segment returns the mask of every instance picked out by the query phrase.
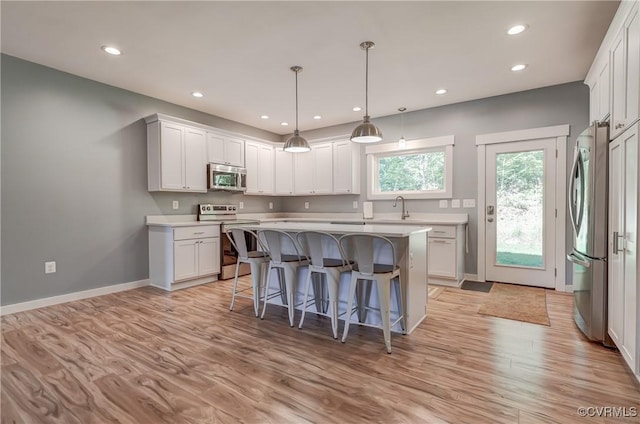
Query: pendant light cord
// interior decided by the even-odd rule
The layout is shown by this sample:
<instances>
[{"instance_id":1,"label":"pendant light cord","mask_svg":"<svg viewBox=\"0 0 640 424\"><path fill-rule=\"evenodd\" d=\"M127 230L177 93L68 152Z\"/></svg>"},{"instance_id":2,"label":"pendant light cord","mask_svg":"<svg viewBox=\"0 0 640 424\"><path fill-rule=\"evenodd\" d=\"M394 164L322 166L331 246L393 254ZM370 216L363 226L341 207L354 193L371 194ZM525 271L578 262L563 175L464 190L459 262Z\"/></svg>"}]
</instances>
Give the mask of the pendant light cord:
<instances>
[{"instance_id":1,"label":"pendant light cord","mask_svg":"<svg viewBox=\"0 0 640 424\"><path fill-rule=\"evenodd\" d=\"M365 48L366 53L365 82L365 116L369 116L368 111L368 55L369 47Z\"/></svg>"},{"instance_id":2,"label":"pendant light cord","mask_svg":"<svg viewBox=\"0 0 640 424\"><path fill-rule=\"evenodd\" d=\"M295 78L296 96L296 132L298 129L298 72L296 69L295 74Z\"/></svg>"}]
</instances>

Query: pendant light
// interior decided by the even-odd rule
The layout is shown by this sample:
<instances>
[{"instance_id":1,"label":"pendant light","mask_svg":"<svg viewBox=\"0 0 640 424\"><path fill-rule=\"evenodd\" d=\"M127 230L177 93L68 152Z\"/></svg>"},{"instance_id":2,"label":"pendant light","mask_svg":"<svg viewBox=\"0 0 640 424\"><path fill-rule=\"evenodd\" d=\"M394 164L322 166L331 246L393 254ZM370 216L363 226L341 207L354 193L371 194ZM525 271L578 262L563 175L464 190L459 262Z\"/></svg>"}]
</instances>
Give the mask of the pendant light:
<instances>
[{"instance_id":1,"label":"pendant light","mask_svg":"<svg viewBox=\"0 0 640 424\"><path fill-rule=\"evenodd\" d=\"M296 89L296 124L295 129L293 134L285 143L283 150L287 152L297 153L310 151L311 149L306 139L300 136L298 126L298 73L304 69L299 66L293 66L289 69L295 73Z\"/></svg>"},{"instance_id":2,"label":"pendant light","mask_svg":"<svg viewBox=\"0 0 640 424\"><path fill-rule=\"evenodd\" d=\"M359 143L370 143L377 142L382 140L382 133L376 126L369 121L370 117L368 113L368 53L369 49L373 48L375 44L370 41L365 41L359 45L366 53L366 62L365 85L365 115L362 123L353 130L351 137L351 141Z\"/></svg>"},{"instance_id":3,"label":"pendant light","mask_svg":"<svg viewBox=\"0 0 640 424\"><path fill-rule=\"evenodd\" d=\"M404 113L406 110L405 106L398 109L398 111L401 112L401 136L399 140L398 141L398 148L403 149L407 148L406 147L406 141L403 134L404 134Z\"/></svg>"}]
</instances>

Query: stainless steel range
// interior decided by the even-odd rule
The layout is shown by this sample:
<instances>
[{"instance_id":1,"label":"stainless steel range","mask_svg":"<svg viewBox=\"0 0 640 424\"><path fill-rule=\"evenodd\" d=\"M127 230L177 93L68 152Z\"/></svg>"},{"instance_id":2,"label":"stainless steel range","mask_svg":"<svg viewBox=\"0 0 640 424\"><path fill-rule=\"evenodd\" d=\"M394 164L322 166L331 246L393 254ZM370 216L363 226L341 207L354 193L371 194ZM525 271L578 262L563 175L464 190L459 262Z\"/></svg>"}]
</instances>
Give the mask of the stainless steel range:
<instances>
[{"instance_id":1,"label":"stainless steel range","mask_svg":"<svg viewBox=\"0 0 640 424\"><path fill-rule=\"evenodd\" d=\"M226 205L200 204L198 210L198 221L215 221L221 223L221 233L223 233L221 240L221 261L221 273L218 279L228 279L234 277L238 254L233 247L226 235L227 231L235 226L246 224L258 224L259 220L242 219L238 219L236 213L237 209L237 205ZM245 275L250 274L250 268L248 264L241 264L239 272L239 275ZM247 238L247 245L251 250L255 249L254 240Z\"/></svg>"}]
</instances>

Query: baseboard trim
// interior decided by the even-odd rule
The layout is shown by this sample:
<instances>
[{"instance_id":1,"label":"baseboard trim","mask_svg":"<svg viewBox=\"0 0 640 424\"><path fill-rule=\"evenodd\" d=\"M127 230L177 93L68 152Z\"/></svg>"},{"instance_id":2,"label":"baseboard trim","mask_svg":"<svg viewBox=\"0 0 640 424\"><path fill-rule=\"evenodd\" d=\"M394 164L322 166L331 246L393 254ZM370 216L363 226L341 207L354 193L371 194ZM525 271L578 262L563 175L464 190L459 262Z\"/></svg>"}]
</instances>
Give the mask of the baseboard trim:
<instances>
[{"instance_id":1,"label":"baseboard trim","mask_svg":"<svg viewBox=\"0 0 640 424\"><path fill-rule=\"evenodd\" d=\"M3 306L0 307L0 316L2 316L30 310L74 301L133 289L150 285L150 279L145 279L136 281L108 286L72 293L56 296Z\"/></svg>"}]
</instances>

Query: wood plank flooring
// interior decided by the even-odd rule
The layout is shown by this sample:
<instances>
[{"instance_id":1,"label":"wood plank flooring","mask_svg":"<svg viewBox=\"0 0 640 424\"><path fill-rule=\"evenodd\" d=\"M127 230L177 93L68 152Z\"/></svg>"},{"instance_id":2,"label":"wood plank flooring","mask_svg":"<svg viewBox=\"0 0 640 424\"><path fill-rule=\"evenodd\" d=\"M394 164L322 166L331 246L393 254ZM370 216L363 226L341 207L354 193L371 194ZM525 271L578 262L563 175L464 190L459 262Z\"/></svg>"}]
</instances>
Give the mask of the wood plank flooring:
<instances>
[{"instance_id":1,"label":"wood plank flooring","mask_svg":"<svg viewBox=\"0 0 640 424\"><path fill-rule=\"evenodd\" d=\"M487 294L449 288L431 291L428 318L410 336L392 335L393 354L386 354L381 330L353 326L345 345L331 338L329 320L308 313L303 330L288 327L285 309L271 306L264 321L254 318L251 300L237 299L234 312L228 312L232 281L226 280L170 293L144 288L1 317L1 423L436 423L640 423L640 417L580 418L577 407L602 406L640 408L640 388L617 352L588 342L575 327L571 318L572 296L547 291L550 327L479 315L477 311Z\"/></svg>"}]
</instances>

